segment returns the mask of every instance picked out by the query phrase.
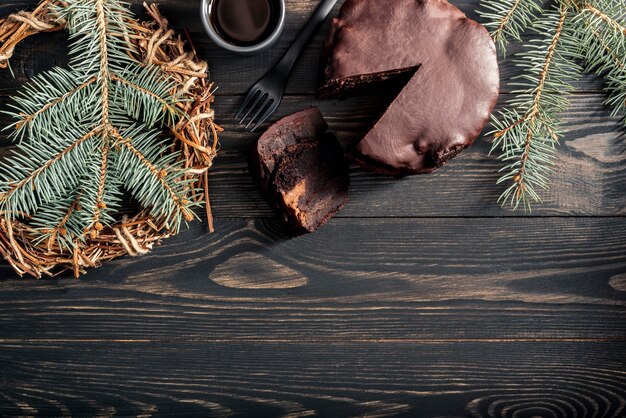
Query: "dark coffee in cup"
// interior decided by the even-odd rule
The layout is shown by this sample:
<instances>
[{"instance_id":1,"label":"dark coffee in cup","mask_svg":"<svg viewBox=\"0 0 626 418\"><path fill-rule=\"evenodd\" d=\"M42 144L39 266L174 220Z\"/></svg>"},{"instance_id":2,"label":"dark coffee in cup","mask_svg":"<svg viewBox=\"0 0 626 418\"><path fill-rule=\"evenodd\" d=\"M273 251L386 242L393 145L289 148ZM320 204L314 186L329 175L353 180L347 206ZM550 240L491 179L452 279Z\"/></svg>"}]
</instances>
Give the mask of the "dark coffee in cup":
<instances>
[{"instance_id":1,"label":"dark coffee in cup","mask_svg":"<svg viewBox=\"0 0 626 418\"><path fill-rule=\"evenodd\" d=\"M234 45L241 46L249 46L259 44L269 37L276 28L279 20L279 5L277 1L273 0L214 0L211 6L210 15L211 21L219 35L226 41Z\"/></svg>"},{"instance_id":2,"label":"dark coffee in cup","mask_svg":"<svg viewBox=\"0 0 626 418\"><path fill-rule=\"evenodd\" d=\"M278 41L284 28L286 12L285 0L201 0L201 18L207 33L216 45L226 50L241 54L252 54L267 50Z\"/></svg>"}]
</instances>

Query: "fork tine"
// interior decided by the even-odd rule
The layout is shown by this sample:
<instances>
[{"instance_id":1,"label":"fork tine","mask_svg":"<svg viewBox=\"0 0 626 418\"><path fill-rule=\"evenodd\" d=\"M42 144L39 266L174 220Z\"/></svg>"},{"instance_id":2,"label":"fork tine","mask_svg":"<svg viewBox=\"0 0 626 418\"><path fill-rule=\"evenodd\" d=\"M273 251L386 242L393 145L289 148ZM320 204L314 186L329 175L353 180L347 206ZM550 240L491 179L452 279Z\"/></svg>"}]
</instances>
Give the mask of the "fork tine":
<instances>
[{"instance_id":1,"label":"fork tine","mask_svg":"<svg viewBox=\"0 0 626 418\"><path fill-rule=\"evenodd\" d=\"M261 92L259 88L252 87L249 91L244 100L240 106L235 116L235 119L238 119L242 112L244 112L248 105L256 95L256 94Z\"/></svg>"},{"instance_id":2,"label":"fork tine","mask_svg":"<svg viewBox=\"0 0 626 418\"><path fill-rule=\"evenodd\" d=\"M265 112L266 108L271 105L273 99L269 99L271 100L265 100L258 108L258 109L254 115L250 119L248 123L246 124L245 128L247 131L252 124L256 123L256 121L259 116L260 115Z\"/></svg>"},{"instance_id":3,"label":"fork tine","mask_svg":"<svg viewBox=\"0 0 626 418\"><path fill-rule=\"evenodd\" d=\"M256 124L251 130L252 133L267 120L276 110L279 106L280 102L280 100L273 100L272 98L272 101L268 110L261 116L259 120Z\"/></svg>"},{"instance_id":4,"label":"fork tine","mask_svg":"<svg viewBox=\"0 0 626 418\"><path fill-rule=\"evenodd\" d=\"M261 109L266 106L267 100L269 96L266 92L261 91L252 105L248 106L247 112L244 115L239 122L239 124L243 124L250 114L257 109ZM250 122L254 120L253 116Z\"/></svg>"}]
</instances>

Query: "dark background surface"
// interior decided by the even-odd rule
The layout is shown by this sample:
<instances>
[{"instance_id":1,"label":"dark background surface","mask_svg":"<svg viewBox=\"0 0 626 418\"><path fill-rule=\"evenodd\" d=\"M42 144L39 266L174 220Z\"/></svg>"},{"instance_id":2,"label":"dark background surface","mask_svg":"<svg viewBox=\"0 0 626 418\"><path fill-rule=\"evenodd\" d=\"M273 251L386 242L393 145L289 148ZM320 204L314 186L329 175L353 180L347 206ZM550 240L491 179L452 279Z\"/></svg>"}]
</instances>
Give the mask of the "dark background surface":
<instances>
[{"instance_id":1,"label":"dark background surface","mask_svg":"<svg viewBox=\"0 0 626 418\"><path fill-rule=\"evenodd\" d=\"M589 76L581 80L566 117L570 132L559 148L558 168L544 205L532 213L510 212L494 204L502 188L495 185L500 164L488 154L489 142L481 140L437 173L397 181L352 169L351 204L318 233L290 240L252 183L243 154L256 136L244 132L230 118L245 91L281 55L318 2L289 0L287 27L280 43L270 52L253 57L238 57L216 49L201 30L197 1L165 0L158 2L176 29L188 28L220 87L216 105L218 120L225 128L221 153L210 176L217 233L208 235L204 224L195 224L146 257L116 261L79 279L40 280L19 279L6 264L0 264L0 415L88 415L273 416L564 417L625 417L626 413L626 140L602 103L601 80ZM323 30L304 54L288 87L288 95L273 120L312 104L319 105L335 133L345 142L356 140L391 99L391 95L319 102L314 97ZM16 87L40 70L66 62L63 34L38 36L21 46L12 62L17 78L0 73L0 106ZM33 5L32 1L0 1L0 16ZM514 67L502 62L502 101L507 98ZM453 1L473 18L478 0Z\"/></svg>"}]
</instances>

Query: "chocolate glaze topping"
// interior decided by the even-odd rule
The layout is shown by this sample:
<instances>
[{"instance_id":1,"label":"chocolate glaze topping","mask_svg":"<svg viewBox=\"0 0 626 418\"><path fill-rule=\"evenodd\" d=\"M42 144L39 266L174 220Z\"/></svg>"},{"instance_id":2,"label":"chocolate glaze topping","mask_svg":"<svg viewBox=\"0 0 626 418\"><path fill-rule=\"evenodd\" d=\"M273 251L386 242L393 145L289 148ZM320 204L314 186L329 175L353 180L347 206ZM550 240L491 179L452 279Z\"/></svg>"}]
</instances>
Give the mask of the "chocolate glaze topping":
<instances>
[{"instance_id":1,"label":"chocolate glaze topping","mask_svg":"<svg viewBox=\"0 0 626 418\"><path fill-rule=\"evenodd\" d=\"M352 156L360 165L372 171L393 175L429 173L472 144L484 127L498 99L499 75L495 46L485 28L467 17L456 7L443 0L347 0L342 7L338 18L333 20L323 58L325 65L325 80L320 90L321 97L335 96L353 92L366 85L414 71L412 78L373 127L353 150Z\"/></svg>"}]
</instances>

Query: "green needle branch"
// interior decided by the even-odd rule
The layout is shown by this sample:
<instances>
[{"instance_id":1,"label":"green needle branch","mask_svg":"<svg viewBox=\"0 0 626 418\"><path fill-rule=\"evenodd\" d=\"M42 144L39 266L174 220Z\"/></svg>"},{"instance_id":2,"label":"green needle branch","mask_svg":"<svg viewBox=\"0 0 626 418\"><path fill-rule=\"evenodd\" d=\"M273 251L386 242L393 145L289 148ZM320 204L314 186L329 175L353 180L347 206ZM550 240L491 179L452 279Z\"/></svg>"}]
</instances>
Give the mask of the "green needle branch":
<instances>
[{"instance_id":1,"label":"green needle branch","mask_svg":"<svg viewBox=\"0 0 626 418\"><path fill-rule=\"evenodd\" d=\"M176 106L179 99L172 96L172 81L165 79L158 67L142 65L133 59L127 39L131 29L129 25L128 4L118 0L67 0L53 11L67 23L72 41L69 70L57 68L36 77L17 94L8 113L16 120L10 127L18 149L0 166L0 212L7 220L26 219L39 232L38 242L47 242L49 247L56 243L69 250L87 237L96 238L103 229L118 222L122 196L128 193L156 218L164 220L172 231L178 231L182 222L193 219L192 207L198 199L177 156L168 149L169 142L162 134L164 126L182 117Z\"/></svg>"},{"instance_id":2,"label":"green needle branch","mask_svg":"<svg viewBox=\"0 0 626 418\"><path fill-rule=\"evenodd\" d=\"M607 96L606 104L612 107L614 116L621 115L626 122L626 31L625 27L626 13L622 0L557 0L546 3L533 0L483 0L481 15L503 55L511 40L521 42L523 33L532 34L523 51L514 56L513 62L522 72L510 83L514 87L513 96L506 104L505 109L492 117L493 135L494 139L492 150L504 164L498 183L506 185L499 202L515 209L522 208L530 212L534 204L541 203L540 191L549 189L551 175L555 168L556 148L565 131L560 116L569 106L568 96L573 90L573 82L585 72L595 73L604 77Z\"/></svg>"}]
</instances>

